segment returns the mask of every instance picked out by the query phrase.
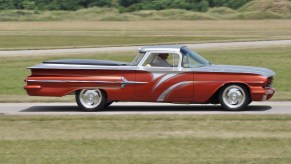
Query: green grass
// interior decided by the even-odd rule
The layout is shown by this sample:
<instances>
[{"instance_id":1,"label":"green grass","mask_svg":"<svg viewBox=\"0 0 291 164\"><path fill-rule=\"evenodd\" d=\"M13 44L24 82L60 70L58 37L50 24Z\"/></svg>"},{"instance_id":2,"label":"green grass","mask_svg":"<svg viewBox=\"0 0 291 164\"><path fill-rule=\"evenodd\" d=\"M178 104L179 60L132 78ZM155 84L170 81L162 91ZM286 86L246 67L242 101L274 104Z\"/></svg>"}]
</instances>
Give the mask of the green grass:
<instances>
[{"instance_id":1,"label":"green grass","mask_svg":"<svg viewBox=\"0 0 291 164\"><path fill-rule=\"evenodd\" d=\"M259 115L205 116L160 116L156 115L140 116L133 115L131 116L0 116L0 157L2 163L97 163L136 163L237 163L260 163L264 164L273 163L290 163L291 143L291 116L272 115L268 116Z\"/></svg>"},{"instance_id":2,"label":"green grass","mask_svg":"<svg viewBox=\"0 0 291 164\"><path fill-rule=\"evenodd\" d=\"M211 62L218 64L241 65L256 66L269 68L275 71L277 75L274 81L274 87L278 90L273 100L290 100L291 86L290 82L291 80L291 76L288 75L291 70L291 47L273 47L271 48L257 48L235 49L231 49L225 50L221 49L215 50L198 50L199 53ZM64 101L60 99L38 98L29 97L23 98L16 95L25 95L25 91L23 89L25 77L30 74L30 71L24 68L35 65L43 61L55 59L78 58L110 60L131 62L137 52L123 52L121 53L115 52L113 53L91 54L77 54L73 55L51 56L31 56L27 58L23 57L1 57L0 74L1 79L0 84L0 102L13 101L11 102L32 101ZM63 100L68 101L68 98Z\"/></svg>"},{"instance_id":3,"label":"green grass","mask_svg":"<svg viewBox=\"0 0 291 164\"><path fill-rule=\"evenodd\" d=\"M190 43L213 42L238 41L260 40L291 39L291 20L272 20L250 21L218 20L220 21L135 21L123 22L111 21L107 22L95 21L79 21L47 22L0 22L0 49L35 49L58 48L93 47L109 46L157 44L178 43Z\"/></svg>"},{"instance_id":4,"label":"green grass","mask_svg":"<svg viewBox=\"0 0 291 164\"><path fill-rule=\"evenodd\" d=\"M214 41L225 41L237 39L231 36L171 36L55 36L57 35L49 36L22 36L24 35L19 36L15 35L16 36L0 36L0 49L29 49L52 48L64 48L87 47L97 47L119 45L139 45L152 44L163 43L165 44L176 43L205 42Z\"/></svg>"}]
</instances>

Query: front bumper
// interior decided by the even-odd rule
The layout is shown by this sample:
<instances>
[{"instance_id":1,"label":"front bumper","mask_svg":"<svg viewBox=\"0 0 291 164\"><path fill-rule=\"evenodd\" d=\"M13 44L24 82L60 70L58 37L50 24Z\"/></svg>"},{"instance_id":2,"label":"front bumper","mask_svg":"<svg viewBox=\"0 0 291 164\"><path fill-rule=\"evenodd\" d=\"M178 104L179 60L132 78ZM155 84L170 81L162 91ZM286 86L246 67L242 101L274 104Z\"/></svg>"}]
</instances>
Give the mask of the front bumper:
<instances>
[{"instance_id":1,"label":"front bumper","mask_svg":"<svg viewBox=\"0 0 291 164\"><path fill-rule=\"evenodd\" d=\"M253 87L252 89L251 87L251 92L252 100L255 101L265 101L271 99L269 98L273 98L272 97L276 91L275 88L269 87L264 88L262 87Z\"/></svg>"},{"instance_id":2,"label":"front bumper","mask_svg":"<svg viewBox=\"0 0 291 164\"><path fill-rule=\"evenodd\" d=\"M262 101L264 101L268 100L273 96L276 91L275 88L270 87L266 87L268 88L265 88L265 93L262 98Z\"/></svg>"}]
</instances>

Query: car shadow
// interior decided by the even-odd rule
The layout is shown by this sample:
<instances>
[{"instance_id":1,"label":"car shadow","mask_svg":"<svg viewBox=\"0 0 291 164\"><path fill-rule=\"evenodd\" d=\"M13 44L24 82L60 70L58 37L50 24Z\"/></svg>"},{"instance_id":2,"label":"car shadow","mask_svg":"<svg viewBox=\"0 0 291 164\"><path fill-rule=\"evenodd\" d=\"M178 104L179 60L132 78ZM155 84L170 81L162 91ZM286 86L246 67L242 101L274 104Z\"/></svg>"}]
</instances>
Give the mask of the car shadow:
<instances>
[{"instance_id":1,"label":"car shadow","mask_svg":"<svg viewBox=\"0 0 291 164\"><path fill-rule=\"evenodd\" d=\"M123 106L113 105L115 106L110 106L104 109L102 112L214 112L221 111L221 112L225 111L221 106L217 105L194 105L196 106L190 105L182 105L176 106L178 105L171 106L167 105L163 106L162 105L154 106L156 105L150 106ZM34 106L29 108L28 108L21 111L19 112L83 112L79 110L77 106ZM271 106L261 105L252 105L247 107L244 111L254 112L265 111L272 109L272 107ZM241 111L236 111L239 112Z\"/></svg>"}]
</instances>

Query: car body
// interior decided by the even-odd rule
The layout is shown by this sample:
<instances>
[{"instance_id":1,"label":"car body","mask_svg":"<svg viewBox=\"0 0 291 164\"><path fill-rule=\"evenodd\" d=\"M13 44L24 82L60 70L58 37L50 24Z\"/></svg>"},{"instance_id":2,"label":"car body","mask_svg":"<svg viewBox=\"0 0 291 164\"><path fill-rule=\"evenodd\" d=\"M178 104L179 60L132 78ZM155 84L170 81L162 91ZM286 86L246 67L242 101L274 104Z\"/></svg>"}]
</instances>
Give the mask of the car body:
<instances>
[{"instance_id":1,"label":"car body","mask_svg":"<svg viewBox=\"0 0 291 164\"><path fill-rule=\"evenodd\" d=\"M151 46L140 48L138 54L132 63L128 63L99 60L83 60L73 59L48 61L29 68L32 74L26 78L27 85L24 87L30 96L55 96L59 97L75 93L77 102L80 108L86 111L97 111L101 110L113 102L120 101L163 102L178 103L187 103L191 104L196 103L203 104L207 103L220 104L227 110L239 110L244 109L247 105L253 101L259 101L271 99L276 90L271 86L275 75L273 71L265 68L242 66L218 65L212 64L196 53L185 46L179 45L171 45L167 46ZM168 66L160 66L153 63L163 56L167 56Z\"/></svg>"}]
</instances>

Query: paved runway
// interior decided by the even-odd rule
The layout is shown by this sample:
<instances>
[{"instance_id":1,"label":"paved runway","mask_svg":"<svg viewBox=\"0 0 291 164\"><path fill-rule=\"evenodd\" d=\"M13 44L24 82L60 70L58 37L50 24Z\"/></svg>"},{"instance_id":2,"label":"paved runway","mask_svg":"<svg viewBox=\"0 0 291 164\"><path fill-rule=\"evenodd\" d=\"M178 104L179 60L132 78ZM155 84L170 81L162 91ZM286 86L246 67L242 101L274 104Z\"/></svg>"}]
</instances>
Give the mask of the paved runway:
<instances>
[{"instance_id":1,"label":"paved runway","mask_svg":"<svg viewBox=\"0 0 291 164\"><path fill-rule=\"evenodd\" d=\"M218 105L194 105L159 103L151 103L129 102L122 102L114 103L109 107L105 109L101 112L83 112L79 111L75 103L0 103L0 114L3 115L117 115L138 114L142 115L157 114L179 114L177 115L185 114L190 115L213 114L283 114L281 115L291 114L291 101L279 102L272 102L268 101L266 102L255 102L253 103L243 111L235 112L225 111Z\"/></svg>"}]
</instances>

